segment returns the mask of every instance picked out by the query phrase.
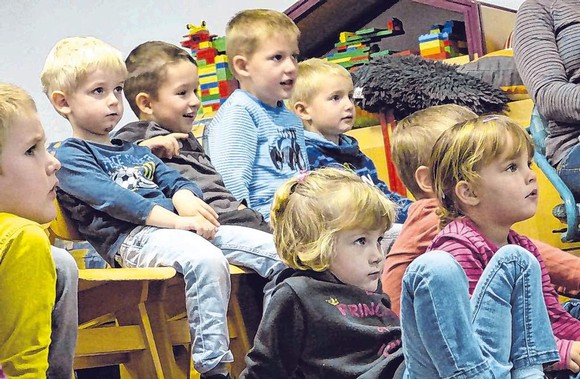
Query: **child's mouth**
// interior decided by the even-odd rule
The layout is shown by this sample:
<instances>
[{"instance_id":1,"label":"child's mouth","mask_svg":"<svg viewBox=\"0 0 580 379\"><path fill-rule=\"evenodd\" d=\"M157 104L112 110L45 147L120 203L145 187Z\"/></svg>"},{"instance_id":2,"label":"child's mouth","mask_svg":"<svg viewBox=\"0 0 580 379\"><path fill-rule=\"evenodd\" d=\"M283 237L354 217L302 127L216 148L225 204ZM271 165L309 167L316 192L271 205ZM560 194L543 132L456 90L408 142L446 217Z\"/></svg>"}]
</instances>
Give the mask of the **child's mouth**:
<instances>
[{"instance_id":1,"label":"child's mouth","mask_svg":"<svg viewBox=\"0 0 580 379\"><path fill-rule=\"evenodd\" d=\"M183 117L189 118L193 118L192 119L196 116L195 115L194 113L186 113L188 114L184 114Z\"/></svg>"},{"instance_id":2,"label":"child's mouth","mask_svg":"<svg viewBox=\"0 0 580 379\"><path fill-rule=\"evenodd\" d=\"M281 86L292 87L294 83L294 80L288 79L290 80L283 81L279 84L283 85Z\"/></svg>"}]
</instances>

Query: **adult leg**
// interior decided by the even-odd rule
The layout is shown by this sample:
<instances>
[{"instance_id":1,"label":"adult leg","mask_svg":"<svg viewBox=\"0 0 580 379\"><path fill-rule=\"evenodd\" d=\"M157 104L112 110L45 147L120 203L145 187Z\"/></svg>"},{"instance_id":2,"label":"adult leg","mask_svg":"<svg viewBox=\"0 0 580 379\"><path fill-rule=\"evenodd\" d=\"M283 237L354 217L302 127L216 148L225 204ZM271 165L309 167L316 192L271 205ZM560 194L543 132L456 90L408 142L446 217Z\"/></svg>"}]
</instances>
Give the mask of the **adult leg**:
<instances>
[{"instance_id":1,"label":"adult leg","mask_svg":"<svg viewBox=\"0 0 580 379\"><path fill-rule=\"evenodd\" d=\"M403 278L401 309L402 340L408 378L494 378L489 363L480 346L473 327L472 321L467 279L462 268L450 254L442 251L430 251L416 258L407 269Z\"/></svg>"},{"instance_id":2,"label":"adult leg","mask_svg":"<svg viewBox=\"0 0 580 379\"><path fill-rule=\"evenodd\" d=\"M560 163L557 168L558 174L567 186L572 191L577 203L580 198L580 174L579 176L580 168L580 145L577 144L572 148L564 159Z\"/></svg>"},{"instance_id":3,"label":"adult leg","mask_svg":"<svg viewBox=\"0 0 580 379\"><path fill-rule=\"evenodd\" d=\"M202 374L217 370L226 370L225 364L233 361L233 356L229 349L229 336L226 316L231 287L228 263L221 251L206 239L190 231L149 227L137 227L124 241L119 253L123 267L151 267L168 266L183 274L185 282L186 306L193 344L193 357L195 369Z\"/></svg>"},{"instance_id":4,"label":"adult leg","mask_svg":"<svg viewBox=\"0 0 580 379\"><path fill-rule=\"evenodd\" d=\"M73 363L78 331L78 269L75 260L69 252L63 249L52 247L52 252L56 270L56 298L55 305L52 312L52 324L51 343L49 349L49 367L47 373L48 378L69 379L73 371Z\"/></svg>"},{"instance_id":5,"label":"adult leg","mask_svg":"<svg viewBox=\"0 0 580 379\"><path fill-rule=\"evenodd\" d=\"M474 328L481 341L482 349L493 357L492 363L494 372L510 372L517 377L519 371L529 370L530 367L539 366L540 372L542 364L557 361L559 358L541 288L541 273L539 262L531 253L519 246L507 244L496 252L486 267L474 291L471 302ZM503 343L511 339L511 345Z\"/></svg>"}]
</instances>

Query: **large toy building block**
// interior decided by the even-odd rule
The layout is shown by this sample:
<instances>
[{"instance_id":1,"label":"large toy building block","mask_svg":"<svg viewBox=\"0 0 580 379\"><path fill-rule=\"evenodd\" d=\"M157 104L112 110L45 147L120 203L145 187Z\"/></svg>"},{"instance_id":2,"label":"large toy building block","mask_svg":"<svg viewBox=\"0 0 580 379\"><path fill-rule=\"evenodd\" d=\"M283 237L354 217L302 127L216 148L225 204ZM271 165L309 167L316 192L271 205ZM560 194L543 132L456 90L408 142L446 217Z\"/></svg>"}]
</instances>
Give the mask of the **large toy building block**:
<instances>
[{"instance_id":1,"label":"large toy building block","mask_svg":"<svg viewBox=\"0 0 580 379\"><path fill-rule=\"evenodd\" d=\"M442 25L433 25L429 33L419 36L419 41L420 55L425 58L432 59L445 59L467 54L467 46L465 28L465 24L460 21L455 21L451 20Z\"/></svg>"},{"instance_id":2,"label":"large toy building block","mask_svg":"<svg viewBox=\"0 0 580 379\"><path fill-rule=\"evenodd\" d=\"M227 57L225 54L225 37L219 37L210 34L204 21L198 26L188 23L187 28L189 32L181 42L181 46L191 49L191 54L195 58L198 65L198 72L200 85L198 91L200 95L201 105L198 114L203 117L212 117L219 107L234 90L238 88L238 83L229 68Z\"/></svg>"},{"instance_id":3,"label":"large toy building block","mask_svg":"<svg viewBox=\"0 0 580 379\"><path fill-rule=\"evenodd\" d=\"M392 52L388 50L378 50L377 44L370 46L386 37L397 35L404 34L402 22L398 19L394 18L387 22L387 29L375 28L370 28L364 29L354 32L341 32L339 36L339 41L335 45L336 52L330 54L325 57L326 60L339 64L348 69L367 63L373 58L391 54Z\"/></svg>"}]
</instances>

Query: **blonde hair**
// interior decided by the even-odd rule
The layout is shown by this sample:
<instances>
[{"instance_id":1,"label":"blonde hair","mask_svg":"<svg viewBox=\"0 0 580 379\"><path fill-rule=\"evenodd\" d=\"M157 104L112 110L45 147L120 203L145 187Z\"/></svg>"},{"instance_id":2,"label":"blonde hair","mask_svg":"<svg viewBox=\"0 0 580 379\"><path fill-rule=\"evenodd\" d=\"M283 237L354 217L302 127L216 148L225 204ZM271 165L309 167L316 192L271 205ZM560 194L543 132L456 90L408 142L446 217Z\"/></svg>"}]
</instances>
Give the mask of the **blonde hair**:
<instances>
[{"instance_id":1,"label":"blonde hair","mask_svg":"<svg viewBox=\"0 0 580 379\"><path fill-rule=\"evenodd\" d=\"M68 94L75 91L83 82L89 74L99 69L120 73L124 77L128 74L123 59L122 55L119 51L108 44L94 37L73 37L59 40L49 53L46 59L44 67L41 74L41 81L44 93L50 98L53 92L57 91L61 91Z\"/></svg>"},{"instance_id":2,"label":"blonde hair","mask_svg":"<svg viewBox=\"0 0 580 379\"><path fill-rule=\"evenodd\" d=\"M278 11L266 9L253 9L242 11L236 14L226 25L226 53L234 74L236 75L233 69L233 57L240 55L250 58L257 50L260 44L274 33L284 36L285 38L299 40L300 32L295 23L285 14Z\"/></svg>"},{"instance_id":3,"label":"blonde hair","mask_svg":"<svg viewBox=\"0 0 580 379\"><path fill-rule=\"evenodd\" d=\"M289 101L290 109L298 102L308 102L317 94L322 84L328 80L332 80L331 76L338 76L350 81L352 84L352 78L349 72L343 67L338 64L326 61L319 58L312 58L298 63L298 74L295 83L292 95Z\"/></svg>"},{"instance_id":4,"label":"blonde hair","mask_svg":"<svg viewBox=\"0 0 580 379\"><path fill-rule=\"evenodd\" d=\"M525 150L531 160L534 153L534 145L528 133L519 125L508 117L500 115L486 115L458 124L445 131L435 143L429 162L434 191L442 207L438 212L440 219L440 226L443 227L456 218L463 214L455 195L455 187L461 181L472 183L476 182L479 177L478 171L485 165L502 156L509 158L515 157ZM512 143L506 143L510 138Z\"/></svg>"},{"instance_id":5,"label":"blonde hair","mask_svg":"<svg viewBox=\"0 0 580 379\"><path fill-rule=\"evenodd\" d=\"M166 78L167 66L184 61L197 65L193 57L186 51L172 44L160 41L149 41L139 45L131 51L125 61L128 72L128 76L125 82L124 89L125 96L131 108L136 116L140 117L140 110L136 102L136 96L142 92L146 93L154 99L157 99L159 89Z\"/></svg>"},{"instance_id":6,"label":"blonde hair","mask_svg":"<svg viewBox=\"0 0 580 379\"><path fill-rule=\"evenodd\" d=\"M419 198L425 194L418 185L415 179L415 171L421 166L428 166L429 159L435 142L442 132L457 124L477 117L477 115L468 108L452 104L433 106L413 113L400 121L392 134L391 154L398 173L402 181L415 198Z\"/></svg>"},{"instance_id":7,"label":"blonde hair","mask_svg":"<svg viewBox=\"0 0 580 379\"><path fill-rule=\"evenodd\" d=\"M22 117L27 114L37 112L36 104L30 95L21 88L15 85L7 83L0 83L0 153L2 152L5 142L5 134L18 118Z\"/></svg>"},{"instance_id":8,"label":"blonde hair","mask_svg":"<svg viewBox=\"0 0 580 379\"><path fill-rule=\"evenodd\" d=\"M325 271L329 267L334 251L337 233L344 230L362 229L366 230L389 229L395 217L394 204L376 187L363 181L359 176L350 171L334 168L322 168L299 176L288 181L279 187L274 198L271 214L271 221L276 248L283 262L290 267L301 270Z\"/></svg>"}]
</instances>

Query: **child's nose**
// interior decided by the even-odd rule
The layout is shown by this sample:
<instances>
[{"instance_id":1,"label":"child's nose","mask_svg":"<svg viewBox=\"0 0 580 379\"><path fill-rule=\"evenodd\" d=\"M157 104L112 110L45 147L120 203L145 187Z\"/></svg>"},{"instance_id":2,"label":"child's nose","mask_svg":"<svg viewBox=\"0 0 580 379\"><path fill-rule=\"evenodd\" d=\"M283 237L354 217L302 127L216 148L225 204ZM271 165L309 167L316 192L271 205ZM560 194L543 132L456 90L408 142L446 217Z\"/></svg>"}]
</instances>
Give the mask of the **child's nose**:
<instances>
[{"instance_id":1,"label":"child's nose","mask_svg":"<svg viewBox=\"0 0 580 379\"><path fill-rule=\"evenodd\" d=\"M61 168L61 164L59 160L53 155L47 152L48 158L47 172L49 175L52 174L57 171Z\"/></svg>"}]
</instances>

